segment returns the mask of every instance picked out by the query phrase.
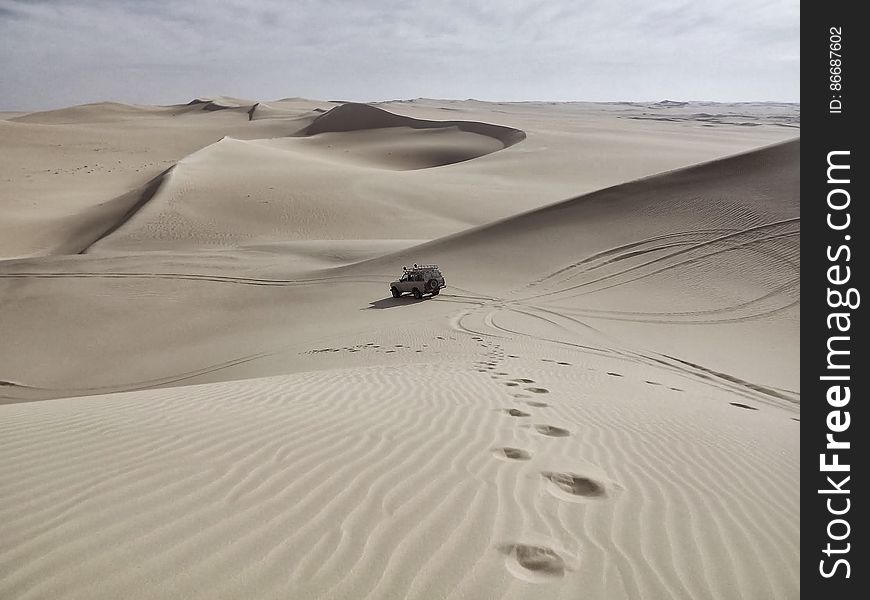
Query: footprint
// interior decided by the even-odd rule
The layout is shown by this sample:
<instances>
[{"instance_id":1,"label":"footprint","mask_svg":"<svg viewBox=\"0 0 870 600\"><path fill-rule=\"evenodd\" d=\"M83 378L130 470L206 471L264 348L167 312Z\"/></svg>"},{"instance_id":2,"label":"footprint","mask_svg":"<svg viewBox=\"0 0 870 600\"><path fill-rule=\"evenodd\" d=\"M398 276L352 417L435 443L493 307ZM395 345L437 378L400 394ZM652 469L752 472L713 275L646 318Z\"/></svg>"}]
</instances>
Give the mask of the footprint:
<instances>
[{"instance_id":1,"label":"footprint","mask_svg":"<svg viewBox=\"0 0 870 600\"><path fill-rule=\"evenodd\" d=\"M606 374L610 376L619 377L623 377L623 375L615 372L607 372Z\"/></svg>"},{"instance_id":2,"label":"footprint","mask_svg":"<svg viewBox=\"0 0 870 600\"><path fill-rule=\"evenodd\" d=\"M530 406L540 408L544 408L549 406L547 403L535 401L526 401L526 404Z\"/></svg>"},{"instance_id":3,"label":"footprint","mask_svg":"<svg viewBox=\"0 0 870 600\"><path fill-rule=\"evenodd\" d=\"M601 497L606 495L606 493L604 485L590 478L570 473L545 472L541 475L554 485L556 489L576 497Z\"/></svg>"},{"instance_id":4,"label":"footprint","mask_svg":"<svg viewBox=\"0 0 870 600\"><path fill-rule=\"evenodd\" d=\"M501 447L493 449L493 453L497 458L511 460L522 460L520 461L530 460L532 456L531 453L523 449L511 447Z\"/></svg>"},{"instance_id":5,"label":"footprint","mask_svg":"<svg viewBox=\"0 0 870 600\"><path fill-rule=\"evenodd\" d=\"M570 432L567 430L559 427L548 425L537 424L533 426L538 433L551 437L565 437L570 436Z\"/></svg>"},{"instance_id":6,"label":"footprint","mask_svg":"<svg viewBox=\"0 0 870 600\"><path fill-rule=\"evenodd\" d=\"M397 351L395 350L386 350L385 353L394 353Z\"/></svg>"},{"instance_id":7,"label":"footprint","mask_svg":"<svg viewBox=\"0 0 870 600\"><path fill-rule=\"evenodd\" d=\"M515 393L510 395L513 397L516 398L526 398L531 397L526 394L520 393Z\"/></svg>"},{"instance_id":8,"label":"footprint","mask_svg":"<svg viewBox=\"0 0 870 600\"><path fill-rule=\"evenodd\" d=\"M519 358L519 356L513 355L507 355L508 358L512 358L514 359Z\"/></svg>"},{"instance_id":9,"label":"footprint","mask_svg":"<svg viewBox=\"0 0 870 600\"><path fill-rule=\"evenodd\" d=\"M501 547L501 551L508 555L507 568L515 576L529 582L543 581L564 576L566 569L565 560L554 550L546 546L525 544L509 544Z\"/></svg>"},{"instance_id":10,"label":"footprint","mask_svg":"<svg viewBox=\"0 0 870 600\"><path fill-rule=\"evenodd\" d=\"M512 380L514 381L522 383L534 383L534 380L526 378L519 378Z\"/></svg>"},{"instance_id":11,"label":"footprint","mask_svg":"<svg viewBox=\"0 0 870 600\"><path fill-rule=\"evenodd\" d=\"M524 388L528 391L537 394L542 394L549 393L549 390L548 390L544 388L533 387Z\"/></svg>"},{"instance_id":12,"label":"footprint","mask_svg":"<svg viewBox=\"0 0 870 600\"><path fill-rule=\"evenodd\" d=\"M741 408L751 410L759 410L755 407L753 407L745 404L733 402L730 403L730 405Z\"/></svg>"},{"instance_id":13,"label":"footprint","mask_svg":"<svg viewBox=\"0 0 870 600\"><path fill-rule=\"evenodd\" d=\"M556 364L565 366L569 366L572 364L568 362L560 362L562 361L556 363Z\"/></svg>"},{"instance_id":14,"label":"footprint","mask_svg":"<svg viewBox=\"0 0 870 600\"><path fill-rule=\"evenodd\" d=\"M800 422L800 420L801 419L797 418L792 417L791 420L798 422Z\"/></svg>"},{"instance_id":15,"label":"footprint","mask_svg":"<svg viewBox=\"0 0 870 600\"><path fill-rule=\"evenodd\" d=\"M512 409L506 409L505 412L509 415L513 417L527 417L531 416L530 414L519 410L514 408L510 408Z\"/></svg>"},{"instance_id":16,"label":"footprint","mask_svg":"<svg viewBox=\"0 0 870 600\"><path fill-rule=\"evenodd\" d=\"M509 374L508 373L504 372L495 372L496 375L504 376Z\"/></svg>"},{"instance_id":17,"label":"footprint","mask_svg":"<svg viewBox=\"0 0 870 600\"><path fill-rule=\"evenodd\" d=\"M645 383L658 386L662 385L661 383L653 381L647 380L646 379Z\"/></svg>"},{"instance_id":18,"label":"footprint","mask_svg":"<svg viewBox=\"0 0 870 600\"><path fill-rule=\"evenodd\" d=\"M551 359L541 359L541 361L546 362L556 362L555 360Z\"/></svg>"},{"instance_id":19,"label":"footprint","mask_svg":"<svg viewBox=\"0 0 870 600\"><path fill-rule=\"evenodd\" d=\"M673 387L669 387L670 390L679 392L683 392L684 390L679 388Z\"/></svg>"},{"instance_id":20,"label":"footprint","mask_svg":"<svg viewBox=\"0 0 870 600\"><path fill-rule=\"evenodd\" d=\"M508 381L510 382L504 382L504 385L511 387L515 387L519 385L518 383Z\"/></svg>"}]
</instances>

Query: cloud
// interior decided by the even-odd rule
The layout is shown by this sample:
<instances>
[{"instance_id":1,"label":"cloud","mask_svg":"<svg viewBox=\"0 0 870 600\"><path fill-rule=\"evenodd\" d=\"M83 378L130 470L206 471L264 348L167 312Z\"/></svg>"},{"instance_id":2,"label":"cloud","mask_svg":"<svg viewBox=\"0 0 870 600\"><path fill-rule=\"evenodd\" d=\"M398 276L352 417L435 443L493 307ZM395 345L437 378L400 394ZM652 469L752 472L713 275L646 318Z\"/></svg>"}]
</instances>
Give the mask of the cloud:
<instances>
[{"instance_id":1,"label":"cloud","mask_svg":"<svg viewBox=\"0 0 870 600\"><path fill-rule=\"evenodd\" d=\"M615 0L605 3L588 0L481 0L475 1L359 0L186 0L0 0L0 108L36 109L106 99L143 103L170 103L212 93L262 99L292 96L370 100L419 96L516 100L633 100L638 99L799 100L799 4L797 0L753 1Z\"/></svg>"}]
</instances>

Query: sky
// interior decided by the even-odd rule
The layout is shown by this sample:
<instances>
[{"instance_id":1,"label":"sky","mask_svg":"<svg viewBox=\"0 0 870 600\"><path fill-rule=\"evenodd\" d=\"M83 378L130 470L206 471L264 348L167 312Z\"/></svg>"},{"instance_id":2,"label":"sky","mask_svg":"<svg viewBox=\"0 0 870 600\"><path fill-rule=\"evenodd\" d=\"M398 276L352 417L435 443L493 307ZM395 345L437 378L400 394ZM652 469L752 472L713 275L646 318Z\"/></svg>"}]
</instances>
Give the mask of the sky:
<instances>
[{"instance_id":1,"label":"sky","mask_svg":"<svg viewBox=\"0 0 870 600\"><path fill-rule=\"evenodd\" d=\"M107 100L141 104L170 104L219 95L264 101L288 97L364 101L426 97L487 100L612 101L693 100L732 101L799 101L799 0L255 0L0 0L0 110L36 110Z\"/></svg>"}]
</instances>

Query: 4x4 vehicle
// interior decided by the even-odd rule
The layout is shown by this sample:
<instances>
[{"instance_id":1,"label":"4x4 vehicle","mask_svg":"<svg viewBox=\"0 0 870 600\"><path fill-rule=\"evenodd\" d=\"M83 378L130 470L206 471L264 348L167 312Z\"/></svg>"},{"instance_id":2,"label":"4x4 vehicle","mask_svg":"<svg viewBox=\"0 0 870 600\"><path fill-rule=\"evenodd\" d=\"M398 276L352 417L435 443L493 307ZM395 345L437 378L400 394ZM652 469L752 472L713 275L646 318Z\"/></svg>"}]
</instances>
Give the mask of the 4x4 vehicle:
<instances>
[{"instance_id":1,"label":"4x4 vehicle","mask_svg":"<svg viewBox=\"0 0 870 600\"><path fill-rule=\"evenodd\" d=\"M404 293L411 292L415 298L420 299L423 295L427 293L433 296L438 295L441 289L446 287L446 282L437 265L420 265L414 264L413 267L403 267L403 273L400 279L390 284L393 297L398 298Z\"/></svg>"}]
</instances>

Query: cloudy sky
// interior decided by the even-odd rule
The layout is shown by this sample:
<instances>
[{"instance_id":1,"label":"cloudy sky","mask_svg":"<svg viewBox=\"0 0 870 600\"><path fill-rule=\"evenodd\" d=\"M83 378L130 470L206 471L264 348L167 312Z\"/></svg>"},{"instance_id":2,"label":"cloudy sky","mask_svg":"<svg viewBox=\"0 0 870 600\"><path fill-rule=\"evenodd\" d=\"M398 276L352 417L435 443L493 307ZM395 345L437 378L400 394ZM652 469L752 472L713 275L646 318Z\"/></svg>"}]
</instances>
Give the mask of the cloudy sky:
<instances>
[{"instance_id":1,"label":"cloudy sky","mask_svg":"<svg viewBox=\"0 0 870 600\"><path fill-rule=\"evenodd\" d=\"M186 101L198 96L224 95L261 100L297 96L321 99L370 100L424 97L497 100L764 100L799 101L799 0L239 0L0 0L0 110L34 110L102 100L165 104Z\"/></svg>"}]
</instances>

